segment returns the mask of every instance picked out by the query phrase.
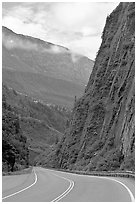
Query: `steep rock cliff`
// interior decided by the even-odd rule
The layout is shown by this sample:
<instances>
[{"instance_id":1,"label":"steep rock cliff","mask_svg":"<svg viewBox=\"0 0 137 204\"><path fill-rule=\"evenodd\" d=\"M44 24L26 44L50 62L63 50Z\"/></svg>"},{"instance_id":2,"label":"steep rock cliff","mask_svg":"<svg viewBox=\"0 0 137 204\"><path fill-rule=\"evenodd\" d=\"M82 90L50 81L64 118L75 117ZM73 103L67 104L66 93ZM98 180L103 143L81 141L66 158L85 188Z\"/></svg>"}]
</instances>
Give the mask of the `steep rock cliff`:
<instances>
[{"instance_id":1,"label":"steep rock cliff","mask_svg":"<svg viewBox=\"0 0 137 204\"><path fill-rule=\"evenodd\" d=\"M134 105L135 101L134 92L134 78L135 52L134 48L135 42L135 3L130 3L120 3L116 9L107 17L106 24L102 36L102 43L98 52L93 70L83 96L80 100L76 101L73 112L72 119L64 137L56 152L59 167L64 168L90 170L115 170L119 169L123 170L134 170L134 143L135 139L134 124Z\"/></svg>"}]
</instances>

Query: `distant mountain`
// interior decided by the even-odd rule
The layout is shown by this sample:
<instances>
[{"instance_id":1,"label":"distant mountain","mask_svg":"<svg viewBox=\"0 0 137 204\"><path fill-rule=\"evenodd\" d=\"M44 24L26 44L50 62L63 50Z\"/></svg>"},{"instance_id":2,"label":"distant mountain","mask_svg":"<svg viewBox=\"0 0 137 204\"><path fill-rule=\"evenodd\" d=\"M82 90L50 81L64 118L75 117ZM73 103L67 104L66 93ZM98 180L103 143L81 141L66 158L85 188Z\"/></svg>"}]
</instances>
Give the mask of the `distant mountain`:
<instances>
[{"instance_id":1,"label":"distant mountain","mask_svg":"<svg viewBox=\"0 0 137 204\"><path fill-rule=\"evenodd\" d=\"M70 52L68 49L39 39L28 36L17 34L5 27L2 27L2 55L3 77L3 82L14 89L32 96L38 99L57 104L64 105L72 106L75 96L80 97L82 94L87 83L90 73L91 73L94 62L86 57Z\"/></svg>"}]
</instances>

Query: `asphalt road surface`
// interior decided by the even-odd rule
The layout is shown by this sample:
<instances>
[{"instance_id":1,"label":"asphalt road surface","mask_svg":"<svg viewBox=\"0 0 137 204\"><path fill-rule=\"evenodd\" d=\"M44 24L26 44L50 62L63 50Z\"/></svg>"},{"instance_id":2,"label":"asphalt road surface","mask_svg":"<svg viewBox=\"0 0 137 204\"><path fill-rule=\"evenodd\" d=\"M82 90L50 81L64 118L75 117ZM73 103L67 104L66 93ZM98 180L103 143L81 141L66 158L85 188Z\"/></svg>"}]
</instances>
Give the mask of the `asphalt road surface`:
<instances>
[{"instance_id":1,"label":"asphalt road surface","mask_svg":"<svg viewBox=\"0 0 137 204\"><path fill-rule=\"evenodd\" d=\"M81 175L74 174L56 171L46 169L39 167L34 167L32 173L30 174L19 175L5 176L2 178L2 201L5 202L130 202L134 201L134 180L132 179L123 178L101 177Z\"/></svg>"}]
</instances>

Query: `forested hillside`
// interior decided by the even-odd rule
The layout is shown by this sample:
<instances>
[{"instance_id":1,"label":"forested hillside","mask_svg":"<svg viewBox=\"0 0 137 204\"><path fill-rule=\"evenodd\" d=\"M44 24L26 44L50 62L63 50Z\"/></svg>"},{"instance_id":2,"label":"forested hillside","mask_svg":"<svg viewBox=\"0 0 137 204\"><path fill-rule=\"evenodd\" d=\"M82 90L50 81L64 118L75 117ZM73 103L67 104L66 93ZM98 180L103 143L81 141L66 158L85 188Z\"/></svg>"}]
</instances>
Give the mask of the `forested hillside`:
<instances>
[{"instance_id":1,"label":"forested hillside","mask_svg":"<svg viewBox=\"0 0 137 204\"><path fill-rule=\"evenodd\" d=\"M50 146L53 146L57 144L61 139L69 119L70 115L70 110L63 107L56 106L43 104L36 100L22 94L18 93L14 90L13 89L9 89L7 86L3 85L3 98L6 102L6 107L10 107L10 114L14 116L10 118L10 123L14 123L14 117L18 118L18 125L23 135L26 139L28 145L29 153L29 163L33 165L33 161L36 156L50 148ZM9 116L7 114L7 109L5 115L5 110L3 107L3 111L4 117L5 119L9 120ZM7 133L10 141L10 128ZM5 124L3 120L3 129ZM16 139L20 140L19 138ZM5 136L2 137L5 138Z\"/></svg>"},{"instance_id":2,"label":"forested hillside","mask_svg":"<svg viewBox=\"0 0 137 204\"><path fill-rule=\"evenodd\" d=\"M27 139L23 134L21 129L18 116L15 114L14 113L10 105L7 104L5 96L3 96L2 105L2 150L2 169L4 172L13 171L28 167L29 163L29 153Z\"/></svg>"}]
</instances>

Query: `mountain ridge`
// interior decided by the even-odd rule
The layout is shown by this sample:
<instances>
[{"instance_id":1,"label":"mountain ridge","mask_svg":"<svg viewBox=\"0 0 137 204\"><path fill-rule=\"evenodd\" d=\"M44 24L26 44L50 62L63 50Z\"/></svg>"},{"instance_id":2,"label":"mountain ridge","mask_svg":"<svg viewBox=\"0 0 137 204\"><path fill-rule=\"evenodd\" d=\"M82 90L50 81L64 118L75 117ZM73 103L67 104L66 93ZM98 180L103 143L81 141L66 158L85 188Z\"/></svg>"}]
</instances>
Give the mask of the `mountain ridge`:
<instances>
[{"instance_id":1,"label":"mountain ridge","mask_svg":"<svg viewBox=\"0 0 137 204\"><path fill-rule=\"evenodd\" d=\"M75 62L79 61L82 57L85 60L88 60L91 64L91 62L93 63L94 62L87 57L71 52L69 49L62 46L58 45L36 38L30 36L26 36L21 34L17 34L11 30L5 27L4 26L2 30L3 32L3 46L7 48L9 50L13 50L19 48L23 50L23 49L27 51L27 50L31 51L40 52L42 58L42 54L51 54L55 57L57 57L60 53L62 56L60 57L65 57L65 61L66 59L68 63L70 63L70 59L72 60L72 66L71 71L73 71L73 76L74 74L74 72L73 69L79 71L77 70L82 71L76 65L75 67ZM85 77L86 79L85 83L88 79L89 78L86 78L87 73L85 71L85 76L80 75L82 76L79 77ZM91 66L89 66L86 71L91 72ZM65 80L70 80L69 78L69 74L66 78L65 76ZM36 65L40 62L39 61L35 61ZM16 56L20 57L18 52L17 54L16 52ZM25 58L25 54L26 53L20 53L23 54ZM71 59L70 56L72 53L72 57ZM26 57L25 60L29 60ZM50 57L52 59L50 55L47 56ZM86 66L86 61L84 62ZM74 58L74 62L73 62L73 58ZM39 57L38 56L34 56L37 57ZM30 61L26 62L28 63ZM79 74L77 73L75 73L75 74ZM63 55L65 54L66 56ZM30 57L32 56L31 54ZM58 64L57 61L56 63ZM44 62L43 65L44 67ZM29 54L28 52L27 54ZM35 53L33 54L35 55ZM5 63L4 61L3 63ZM69 68L70 69L70 65ZM68 71L70 72L70 70ZM14 55L14 52L13 53ZM74 57L73 56L74 54ZM63 69L62 70L63 72Z\"/></svg>"},{"instance_id":2,"label":"mountain ridge","mask_svg":"<svg viewBox=\"0 0 137 204\"><path fill-rule=\"evenodd\" d=\"M80 55L74 55L67 49L63 47L52 44L35 38L17 34L13 32L6 28L3 28L3 35L2 58L2 63L3 71L2 75L3 81L6 85L18 91L31 96L32 97L42 100L47 103L51 103L59 105L63 105L73 107L74 98L81 96L83 92L93 66L93 62L87 58Z\"/></svg>"},{"instance_id":3,"label":"mountain ridge","mask_svg":"<svg viewBox=\"0 0 137 204\"><path fill-rule=\"evenodd\" d=\"M55 45L55 44L47 41L45 41L39 38L34 37L27 35L17 33L10 29L5 26L2 26L2 32L9 34L12 33L16 36L16 35L20 35L19 36L24 38L24 37L33 41L37 40L37 41L41 42L42 45L43 43L49 45ZM63 46L59 45L56 44L56 45L57 46L66 49L64 50L69 50L69 49Z\"/></svg>"}]
</instances>

